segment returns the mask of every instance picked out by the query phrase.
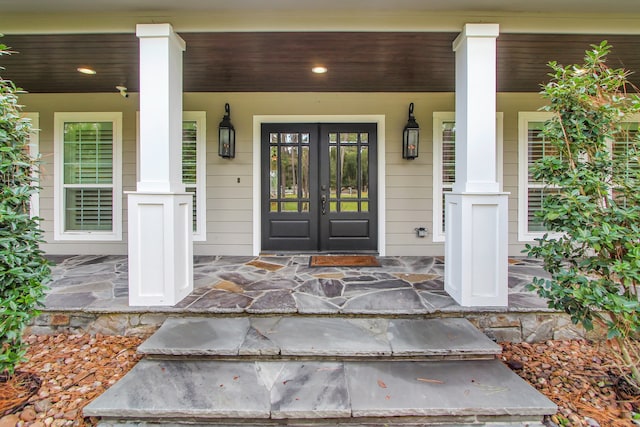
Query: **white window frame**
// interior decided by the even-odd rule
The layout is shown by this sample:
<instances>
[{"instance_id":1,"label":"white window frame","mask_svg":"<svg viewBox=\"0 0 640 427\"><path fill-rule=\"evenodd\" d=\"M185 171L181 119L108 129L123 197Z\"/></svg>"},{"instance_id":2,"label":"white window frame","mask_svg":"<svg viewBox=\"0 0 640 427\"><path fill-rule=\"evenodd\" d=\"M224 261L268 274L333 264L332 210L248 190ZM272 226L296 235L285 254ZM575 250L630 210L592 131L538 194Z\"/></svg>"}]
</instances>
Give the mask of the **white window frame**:
<instances>
[{"instance_id":1,"label":"white window frame","mask_svg":"<svg viewBox=\"0 0 640 427\"><path fill-rule=\"evenodd\" d=\"M563 234L543 231L539 232L528 231L528 164L528 124L531 122L544 122L554 117L552 112L537 112L519 112L518 117L518 158L519 178L518 189L519 193L518 202L518 235L519 241L526 242L534 241L536 238L540 238L547 234L552 238L558 238ZM633 115L624 119L624 122L636 123L640 123L640 115ZM609 149L613 150L614 141L609 141Z\"/></svg>"},{"instance_id":2,"label":"white window frame","mask_svg":"<svg viewBox=\"0 0 640 427\"><path fill-rule=\"evenodd\" d=\"M529 231L528 226L528 191L529 187L528 174L528 131L530 122L545 122L553 117L553 113L549 112L519 112L518 115L518 210L518 239L522 242L529 242L542 237L545 233L552 237L560 237L559 233L551 233L543 231Z\"/></svg>"},{"instance_id":3,"label":"white window frame","mask_svg":"<svg viewBox=\"0 0 640 427\"><path fill-rule=\"evenodd\" d=\"M638 131L640 134L640 114L632 114L634 115L626 116L622 123L633 123L637 125L638 125ZM614 146L615 144L615 140L610 140L609 143L609 149L612 156L612 157L615 156ZM612 187L611 192L615 191ZM613 194L610 195L613 196Z\"/></svg>"},{"instance_id":4,"label":"white window frame","mask_svg":"<svg viewBox=\"0 0 640 427\"><path fill-rule=\"evenodd\" d=\"M433 205L432 242L445 242L445 231L442 226L443 220L443 188L442 175L443 170L442 156L443 144L441 128L444 122L455 122L455 112L433 112ZM499 185L499 191L502 191L503 185L503 128L504 114L501 112L496 112L496 180Z\"/></svg>"},{"instance_id":5,"label":"white window frame","mask_svg":"<svg viewBox=\"0 0 640 427\"><path fill-rule=\"evenodd\" d=\"M206 111L183 111L183 121L195 121L197 126L196 147L196 151L197 161L196 166L197 170L196 175L196 201L197 205L196 216L196 229L192 235L193 241L207 241L206 226L206 200L207 202L206 192ZM136 175L139 180L140 172L140 134L139 111L137 114L136 137L136 158L138 159L136 163Z\"/></svg>"},{"instance_id":6,"label":"white window frame","mask_svg":"<svg viewBox=\"0 0 640 427\"><path fill-rule=\"evenodd\" d=\"M206 111L185 111L183 114L183 121L195 121L197 129L196 140L196 154L197 158L196 165L196 210L196 229L193 233L193 241L206 241L206 144Z\"/></svg>"},{"instance_id":7,"label":"white window frame","mask_svg":"<svg viewBox=\"0 0 640 427\"><path fill-rule=\"evenodd\" d=\"M32 129L29 135L29 153L32 158L36 160L39 159L40 152L39 151L39 113L35 112L22 112L22 117L31 121ZM30 202L30 217L39 217L40 211L40 199L39 195L40 191L38 190L31 195ZM34 171L33 176L36 178L35 183L39 186L41 185L39 181L39 169Z\"/></svg>"},{"instance_id":8,"label":"white window frame","mask_svg":"<svg viewBox=\"0 0 640 427\"><path fill-rule=\"evenodd\" d=\"M54 239L64 241L122 241L122 235L122 112L55 112L54 117L54 173L55 177L54 194ZM63 150L64 140L64 126L65 122L112 122L113 128L113 154L112 173L113 178L112 231L64 231L64 221L65 215Z\"/></svg>"}]
</instances>

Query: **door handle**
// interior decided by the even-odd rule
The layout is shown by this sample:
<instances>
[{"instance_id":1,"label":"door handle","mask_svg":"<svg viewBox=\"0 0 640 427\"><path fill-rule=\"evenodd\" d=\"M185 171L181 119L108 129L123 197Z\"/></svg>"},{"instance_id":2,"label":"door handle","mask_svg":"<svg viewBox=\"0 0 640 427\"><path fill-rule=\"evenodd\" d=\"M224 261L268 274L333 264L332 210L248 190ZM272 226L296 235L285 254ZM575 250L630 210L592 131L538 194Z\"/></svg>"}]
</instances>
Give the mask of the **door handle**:
<instances>
[{"instance_id":1,"label":"door handle","mask_svg":"<svg viewBox=\"0 0 640 427\"><path fill-rule=\"evenodd\" d=\"M322 195L321 198L321 207L322 215L325 215L326 213L326 204L327 200L326 195Z\"/></svg>"}]
</instances>

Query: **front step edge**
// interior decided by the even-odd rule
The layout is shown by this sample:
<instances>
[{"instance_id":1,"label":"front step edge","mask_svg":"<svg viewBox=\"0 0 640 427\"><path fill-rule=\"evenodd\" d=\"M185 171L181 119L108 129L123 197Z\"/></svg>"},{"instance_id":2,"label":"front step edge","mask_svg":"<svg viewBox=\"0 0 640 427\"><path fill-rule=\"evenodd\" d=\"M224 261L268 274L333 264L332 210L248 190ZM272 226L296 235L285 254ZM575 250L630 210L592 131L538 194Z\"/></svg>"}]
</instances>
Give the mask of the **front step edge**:
<instances>
[{"instance_id":1,"label":"front step edge","mask_svg":"<svg viewBox=\"0 0 640 427\"><path fill-rule=\"evenodd\" d=\"M457 318L431 319L338 318L318 317L295 317L217 318L191 317L191 318L169 318L157 332L139 347L138 352L145 355L156 357L174 356L223 358L236 357L271 357L356 358L360 357L411 358L492 358L501 353L501 348L479 331L465 319Z\"/></svg>"},{"instance_id":2,"label":"front step edge","mask_svg":"<svg viewBox=\"0 0 640 427\"><path fill-rule=\"evenodd\" d=\"M235 424L242 419L267 424L283 423L283 419L305 419L313 423L330 418L356 424L367 418L396 419L410 417L430 418L442 422L478 423L507 418L519 422L523 417L538 423L544 415L555 414L557 407L498 360L439 361L423 362L247 362L145 360L140 361L125 377L84 408L84 415L123 420L162 420L173 421L184 419L194 423L214 420Z\"/></svg>"}]
</instances>

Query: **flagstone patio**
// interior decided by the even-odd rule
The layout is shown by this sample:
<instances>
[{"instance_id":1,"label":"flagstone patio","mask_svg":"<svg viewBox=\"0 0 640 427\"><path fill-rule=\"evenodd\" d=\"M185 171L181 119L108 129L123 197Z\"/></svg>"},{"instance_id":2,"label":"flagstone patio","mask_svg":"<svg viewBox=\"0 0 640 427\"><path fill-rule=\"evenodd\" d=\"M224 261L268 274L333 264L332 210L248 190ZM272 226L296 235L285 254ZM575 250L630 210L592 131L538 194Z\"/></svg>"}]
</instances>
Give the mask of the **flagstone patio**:
<instances>
[{"instance_id":1,"label":"flagstone patio","mask_svg":"<svg viewBox=\"0 0 640 427\"><path fill-rule=\"evenodd\" d=\"M136 307L128 305L128 261L126 256L75 255L77 256L49 256L54 264L50 289L45 301L45 311L127 312L249 313L254 314L385 314L390 315L447 313L487 311L495 312L522 311L547 311L547 303L525 288L534 276L547 277L538 260L521 258L510 259L509 272L509 307L468 308L459 306L444 290L444 261L438 257L379 257L381 267L309 267L309 256L194 256L194 291L173 307Z\"/></svg>"}]
</instances>

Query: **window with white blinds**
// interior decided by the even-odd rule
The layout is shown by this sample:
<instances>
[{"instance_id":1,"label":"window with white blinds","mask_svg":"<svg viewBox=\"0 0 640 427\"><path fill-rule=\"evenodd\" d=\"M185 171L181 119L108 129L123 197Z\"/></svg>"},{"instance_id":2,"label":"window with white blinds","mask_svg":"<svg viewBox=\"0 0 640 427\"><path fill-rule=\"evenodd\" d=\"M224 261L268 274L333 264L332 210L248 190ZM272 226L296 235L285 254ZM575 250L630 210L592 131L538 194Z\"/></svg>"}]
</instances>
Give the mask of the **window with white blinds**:
<instances>
[{"instance_id":1,"label":"window with white blinds","mask_svg":"<svg viewBox=\"0 0 640 427\"><path fill-rule=\"evenodd\" d=\"M193 220L193 239L196 241L202 241L206 240L206 130L206 112L183 112L183 119L182 144L182 181L185 186L185 190L193 195Z\"/></svg>"},{"instance_id":2,"label":"window with white blinds","mask_svg":"<svg viewBox=\"0 0 640 427\"><path fill-rule=\"evenodd\" d=\"M54 148L56 183L54 201L56 205L55 228L56 239L79 240L93 239L100 240L121 240L121 232L121 113L55 113L55 137Z\"/></svg>"},{"instance_id":3,"label":"window with white blinds","mask_svg":"<svg viewBox=\"0 0 640 427\"><path fill-rule=\"evenodd\" d=\"M540 211L545 198L559 189L546 187L544 182L534 180L531 173L531 166L544 156L557 156L559 151L545 140L541 133L546 121L552 117L551 113L543 112L520 112L519 117L519 148L520 180L519 187L520 191L519 206L519 240L524 241L530 241L545 234L546 230L541 221L536 218L536 212ZM625 154L632 143L637 137L639 129L638 121L622 123L622 129L611 142L610 148L613 156L619 156ZM627 163L622 173L628 173L633 167L638 168L638 164ZM621 203L625 202L616 193L614 188L612 196Z\"/></svg>"},{"instance_id":4,"label":"window with white blinds","mask_svg":"<svg viewBox=\"0 0 640 427\"><path fill-rule=\"evenodd\" d=\"M639 123L635 121L631 122L626 122L622 124L621 131L616 134L611 146L612 153L614 157L619 156L626 156L626 155L633 144L637 141L639 129ZM637 161L631 161L627 158L624 162L624 168L621 172L622 174L621 178L627 179L630 175L630 173L637 174L638 170L640 166ZM621 193L616 193L616 189L614 187L612 196L613 196L617 203L626 206L626 201Z\"/></svg>"},{"instance_id":5,"label":"window with white blinds","mask_svg":"<svg viewBox=\"0 0 640 427\"><path fill-rule=\"evenodd\" d=\"M545 198L557 191L557 189L545 187L545 182L534 180L531 171L531 166L542 157L558 155L557 149L544 139L541 133L545 122L553 116L548 112L520 112L519 117L519 241L531 241L543 235L546 231L542 223L536 216L536 212L540 211Z\"/></svg>"},{"instance_id":6,"label":"window with white blinds","mask_svg":"<svg viewBox=\"0 0 640 427\"><path fill-rule=\"evenodd\" d=\"M434 155L433 162L433 241L445 241L445 205L444 201L446 193L452 191L455 180L455 168L456 164L455 141L456 137L455 112L433 112L433 151ZM496 117L496 166L496 181L502 184L502 149L503 139L502 135L503 119L503 113L497 112Z\"/></svg>"}]
</instances>

